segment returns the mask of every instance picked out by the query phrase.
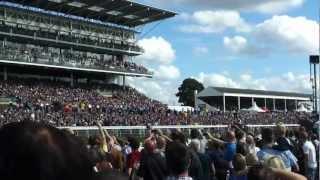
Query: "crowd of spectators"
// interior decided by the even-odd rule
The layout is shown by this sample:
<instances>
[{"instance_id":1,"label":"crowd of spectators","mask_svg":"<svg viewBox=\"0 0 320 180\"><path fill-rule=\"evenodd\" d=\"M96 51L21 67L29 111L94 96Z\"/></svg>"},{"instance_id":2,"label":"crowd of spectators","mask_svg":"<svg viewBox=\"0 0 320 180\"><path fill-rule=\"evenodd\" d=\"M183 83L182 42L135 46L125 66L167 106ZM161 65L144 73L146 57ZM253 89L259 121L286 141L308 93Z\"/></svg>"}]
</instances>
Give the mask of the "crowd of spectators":
<instances>
[{"instance_id":1,"label":"crowd of spectators","mask_svg":"<svg viewBox=\"0 0 320 180\"><path fill-rule=\"evenodd\" d=\"M319 157L319 140L313 131L302 126L293 133L288 133L288 129L280 123L274 128L264 128L255 133L246 131L236 124L230 124L224 133L213 133L197 129L192 129L189 135L177 129L173 129L165 134L157 129L148 128L145 138L140 140L132 136L121 138L114 136L104 129L99 121L95 121L100 130L96 135L88 137L80 137L69 129L57 129L50 125L31 121L24 121L6 124L0 128L0 142L5 145L0 149L0 178L4 180L18 179L22 176L27 179L66 180L72 179L83 180L106 180L110 179L117 180L316 180L320 177L317 172Z\"/></svg>"},{"instance_id":2,"label":"crowd of spectators","mask_svg":"<svg viewBox=\"0 0 320 180\"><path fill-rule=\"evenodd\" d=\"M28 80L23 80L19 81L15 80L14 81L0 82L0 96L10 98L12 102L8 105L0 108L0 123L3 124L15 121L21 121L26 119L30 119L36 121L43 121L58 126L90 126L94 125L95 120L99 120L104 126L113 126L156 125L188 125L192 124L213 125L228 124L234 122L238 122L244 124L274 124L278 122L282 122L288 124L296 124L300 121L307 121L311 119L311 113L295 112L276 112L262 113L240 112L200 112L196 111L184 112L179 112L167 109L167 106L157 101L150 99L129 86L124 88L116 85L83 85L79 84L73 87L61 82L55 82ZM105 96L100 92L110 91L111 96Z\"/></svg>"},{"instance_id":3,"label":"crowd of spectators","mask_svg":"<svg viewBox=\"0 0 320 180\"><path fill-rule=\"evenodd\" d=\"M5 60L20 61L34 63L39 63L43 64L74 67L83 68L88 68L102 70L116 71L138 73L146 74L150 73L146 68L133 62L125 60L123 56L109 56L91 53L76 51L69 50L65 49L59 50L58 48L48 47L44 47L27 44L22 44L7 42L5 46L0 46L0 57ZM0 41L0 45L4 43Z\"/></svg>"}]
</instances>

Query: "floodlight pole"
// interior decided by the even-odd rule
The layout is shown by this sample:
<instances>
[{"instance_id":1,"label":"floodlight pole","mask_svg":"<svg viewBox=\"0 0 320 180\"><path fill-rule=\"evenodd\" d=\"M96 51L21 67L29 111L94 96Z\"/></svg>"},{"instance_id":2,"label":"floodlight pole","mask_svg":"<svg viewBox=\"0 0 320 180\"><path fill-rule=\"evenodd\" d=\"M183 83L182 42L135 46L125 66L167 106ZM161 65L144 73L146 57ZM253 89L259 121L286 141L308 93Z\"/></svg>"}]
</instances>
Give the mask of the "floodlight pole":
<instances>
[{"instance_id":1,"label":"floodlight pole","mask_svg":"<svg viewBox=\"0 0 320 180\"><path fill-rule=\"evenodd\" d=\"M318 28L319 32L317 33L319 33L319 37L318 41L319 45L318 43L318 49L319 53L318 57L320 60L320 8L319 6L318 13L319 13L318 16ZM320 122L319 124L320 119L319 112L317 108L318 126L318 139L320 139ZM320 160L318 163L318 175L320 175ZM318 155L320 155L320 148L318 148ZM320 81L320 76L319 79ZM319 73L320 75L320 72Z\"/></svg>"},{"instance_id":2,"label":"floodlight pole","mask_svg":"<svg viewBox=\"0 0 320 180\"><path fill-rule=\"evenodd\" d=\"M309 57L310 67L310 76L312 77L310 77L312 85L313 92L313 96L314 110L313 108L314 113L318 113L318 101L317 88L318 90L317 85L318 85L317 80L317 66L319 63L319 56L317 55L312 55ZM312 64L313 66L313 74L312 71Z\"/></svg>"},{"instance_id":3,"label":"floodlight pole","mask_svg":"<svg viewBox=\"0 0 320 180\"><path fill-rule=\"evenodd\" d=\"M317 114L318 112L318 103L317 88L317 83L318 85L317 80L317 63L315 63L313 64L314 68L314 98L315 108L314 110Z\"/></svg>"}]
</instances>

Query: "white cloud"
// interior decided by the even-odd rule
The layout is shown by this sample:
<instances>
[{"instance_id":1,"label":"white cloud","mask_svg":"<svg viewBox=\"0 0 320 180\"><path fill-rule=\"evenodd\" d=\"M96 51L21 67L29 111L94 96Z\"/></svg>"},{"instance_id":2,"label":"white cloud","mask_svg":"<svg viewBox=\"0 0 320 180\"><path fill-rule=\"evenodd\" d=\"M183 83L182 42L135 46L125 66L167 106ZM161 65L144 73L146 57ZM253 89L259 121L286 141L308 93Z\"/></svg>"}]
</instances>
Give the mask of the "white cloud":
<instances>
[{"instance_id":1,"label":"white cloud","mask_svg":"<svg viewBox=\"0 0 320 180\"><path fill-rule=\"evenodd\" d=\"M284 15L282 16L274 16L270 19L267 20L262 23L257 25L254 31L254 35L257 41L257 42L267 44L268 46L272 46L279 47L274 45L277 44L287 50L291 52L296 52L313 53L318 52L319 44L318 45L319 33L319 26L316 21L310 20L304 17L292 17Z\"/></svg>"},{"instance_id":2,"label":"white cloud","mask_svg":"<svg viewBox=\"0 0 320 180\"><path fill-rule=\"evenodd\" d=\"M268 54L270 51L269 49L263 46L256 46L255 44L249 43L247 39L245 37L236 35L238 36L231 37L227 37L229 36L224 37L223 42L224 47L234 53L239 54L247 55L252 56L259 56Z\"/></svg>"},{"instance_id":3,"label":"white cloud","mask_svg":"<svg viewBox=\"0 0 320 180\"><path fill-rule=\"evenodd\" d=\"M206 10L208 11L197 11L195 12L191 15L184 14L182 19L186 21L191 23L186 25L182 25L179 29L184 32L191 33L219 33L224 31L230 28L234 28L236 31L241 32L245 32L250 31L250 28L248 24L241 18L240 14L236 11L227 11L223 10L215 11L210 11Z\"/></svg>"},{"instance_id":4,"label":"white cloud","mask_svg":"<svg viewBox=\"0 0 320 180\"><path fill-rule=\"evenodd\" d=\"M198 81L204 84L205 87L210 86L227 87L232 87L236 88L241 86L236 82L227 76L225 75L216 73L208 74L202 72L196 77L195 77Z\"/></svg>"},{"instance_id":5,"label":"white cloud","mask_svg":"<svg viewBox=\"0 0 320 180\"><path fill-rule=\"evenodd\" d=\"M161 37L156 37L146 38L139 41L138 43L145 51L144 55L139 56L134 60L142 64L153 71L155 79L160 79L164 80L171 79L175 79L180 77L180 71L177 67L172 64L174 62L176 55L175 56L175 51L172 46L171 43L166 40L163 37L159 36Z\"/></svg>"},{"instance_id":6,"label":"white cloud","mask_svg":"<svg viewBox=\"0 0 320 180\"><path fill-rule=\"evenodd\" d=\"M152 99L154 99L166 104L171 105L176 105L178 104L178 100L175 94L177 92L178 86L175 81L161 81L153 79L147 78L133 78L129 77L127 81L130 86L136 89L140 92L144 94L148 97Z\"/></svg>"},{"instance_id":7,"label":"white cloud","mask_svg":"<svg viewBox=\"0 0 320 180\"><path fill-rule=\"evenodd\" d=\"M289 9L301 6L304 2L304 0L283 0L281 1L273 1L265 2L265 3L258 6L255 9L260 12L265 13L270 13L274 14L287 11Z\"/></svg>"},{"instance_id":8,"label":"white cloud","mask_svg":"<svg viewBox=\"0 0 320 180\"><path fill-rule=\"evenodd\" d=\"M223 9L236 10L248 12L272 13L278 13L285 12L293 8L300 7L307 0L152 0L154 1L146 0L139 0L145 3L153 2L153 5L159 5L166 8L171 7L174 5L181 6L182 4L190 7L193 9Z\"/></svg>"},{"instance_id":9,"label":"white cloud","mask_svg":"<svg viewBox=\"0 0 320 180\"><path fill-rule=\"evenodd\" d=\"M178 86L175 81L180 77L180 70L173 63L176 57L174 48L172 47L171 43L162 37L153 37L149 38L146 38L139 41L138 44L144 48L145 52L143 55L136 57L135 61L142 64L154 72L154 78L128 78L127 82L128 84L152 99L158 100L164 103L171 105L177 103L177 98L175 97L175 93L177 90Z\"/></svg>"},{"instance_id":10,"label":"white cloud","mask_svg":"<svg viewBox=\"0 0 320 180\"><path fill-rule=\"evenodd\" d=\"M242 81L250 81L252 78L250 74L242 74L240 77Z\"/></svg>"},{"instance_id":11,"label":"white cloud","mask_svg":"<svg viewBox=\"0 0 320 180\"><path fill-rule=\"evenodd\" d=\"M283 52L287 52L291 54L299 53L308 54L317 54L319 46L319 26L316 21L310 20L304 17L292 17L284 15L282 16L274 16L270 19L268 19L261 23L251 27L253 27L251 32L246 34L247 39L243 36L225 37L223 41L225 47L235 53L247 55L267 55L270 53Z\"/></svg>"},{"instance_id":12,"label":"white cloud","mask_svg":"<svg viewBox=\"0 0 320 180\"><path fill-rule=\"evenodd\" d=\"M242 51L247 48L247 42L246 38L245 38L241 36L235 36L230 38L228 37L224 37L224 38L223 42L225 47L237 53Z\"/></svg>"},{"instance_id":13,"label":"white cloud","mask_svg":"<svg viewBox=\"0 0 320 180\"><path fill-rule=\"evenodd\" d=\"M154 74L154 78L161 79L173 80L179 78L180 76L180 70L176 67L172 65L166 66L168 65L160 65L158 69L156 70Z\"/></svg>"},{"instance_id":14,"label":"white cloud","mask_svg":"<svg viewBox=\"0 0 320 180\"><path fill-rule=\"evenodd\" d=\"M151 66L159 64L168 64L172 63L175 58L175 51L170 43L162 37L161 36L159 37L154 37L142 39L138 41L138 45L142 47L145 51L143 55L139 56L138 55L137 61L142 63L148 66Z\"/></svg>"}]
</instances>

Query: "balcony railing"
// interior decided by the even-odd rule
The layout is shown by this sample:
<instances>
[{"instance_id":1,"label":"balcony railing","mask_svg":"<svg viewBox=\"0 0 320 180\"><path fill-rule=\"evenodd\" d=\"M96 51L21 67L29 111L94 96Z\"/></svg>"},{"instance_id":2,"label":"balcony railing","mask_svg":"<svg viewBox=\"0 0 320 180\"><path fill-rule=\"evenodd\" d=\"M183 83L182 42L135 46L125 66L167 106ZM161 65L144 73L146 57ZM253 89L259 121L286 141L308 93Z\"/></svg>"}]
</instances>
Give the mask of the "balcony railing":
<instances>
[{"instance_id":1,"label":"balcony railing","mask_svg":"<svg viewBox=\"0 0 320 180\"><path fill-rule=\"evenodd\" d=\"M13 46L6 47L0 47L0 61L3 60L7 61L27 63L33 65L37 64L43 65L47 65L70 68L74 68L98 70L109 72L119 72L126 73L139 74L149 76L153 74L142 66L136 64L132 62L120 60L102 60L95 56L85 56L80 54L74 53L66 53L60 54L56 52L51 51L44 52L39 49L33 48L28 49L27 47L22 48L21 46L17 47Z\"/></svg>"},{"instance_id":2,"label":"balcony railing","mask_svg":"<svg viewBox=\"0 0 320 180\"><path fill-rule=\"evenodd\" d=\"M76 47L82 46L85 48L92 48L101 50L105 50L107 52L115 52L121 54L121 53L131 55L139 55L144 52L142 48L138 46L134 43L126 42L128 41L113 40L97 37L91 36L87 36L79 34L74 33L64 34L57 32L53 32L45 30L36 30L26 29L19 26L11 26L3 24L0 24L0 34L10 36L18 36L28 38L34 40L46 40L57 43L61 44L65 44L69 46L72 45Z\"/></svg>"}]
</instances>

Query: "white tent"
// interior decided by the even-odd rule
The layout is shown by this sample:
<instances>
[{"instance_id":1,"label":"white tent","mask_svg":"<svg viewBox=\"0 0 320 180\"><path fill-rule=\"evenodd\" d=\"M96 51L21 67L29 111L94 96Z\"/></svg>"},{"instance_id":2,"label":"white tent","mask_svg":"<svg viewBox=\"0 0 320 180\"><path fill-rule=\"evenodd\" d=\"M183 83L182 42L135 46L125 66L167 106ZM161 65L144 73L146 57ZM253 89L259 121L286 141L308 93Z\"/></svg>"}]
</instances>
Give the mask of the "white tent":
<instances>
[{"instance_id":1,"label":"white tent","mask_svg":"<svg viewBox=\"0 0 320 180\"><path fill-rule=\"evenodd\" d=\"M265 110L264 110L259 107L258 106L255 101L252 106L253 107L251 107L247 109L243 109L244 111L257 112L265 112Z\"/></svg>"},{"instance_id":2,"label":"white tent","mask_svg":"<svg viewBox=\"0 0 320 180\"><path fill-rule=\"evenodd\" d=\"M169 109L172 110L180 112L194 111L194 108L189 106L168 106Z\"/></svg>"},{"instance_id":3,"label":"white tent","mask_svg":"<svg viewBox=\"0 0 320 180\"><path fill-rule=\"evenodd\" d=\"M300 106L296 111L299 112L310 112L310 110L308 110L302 103Z\"/></svg>"}]
</instances>

